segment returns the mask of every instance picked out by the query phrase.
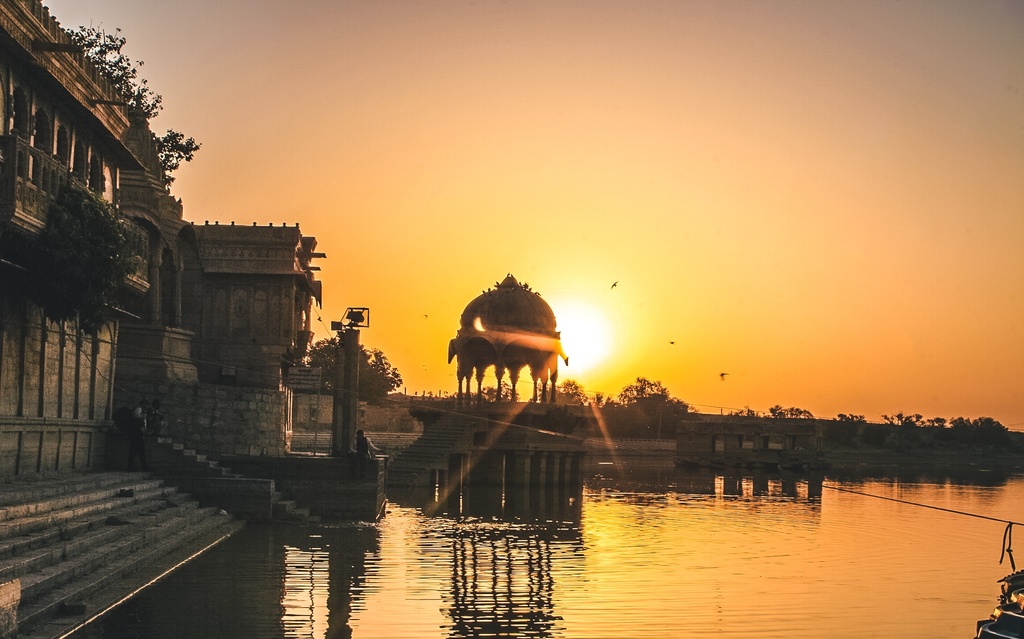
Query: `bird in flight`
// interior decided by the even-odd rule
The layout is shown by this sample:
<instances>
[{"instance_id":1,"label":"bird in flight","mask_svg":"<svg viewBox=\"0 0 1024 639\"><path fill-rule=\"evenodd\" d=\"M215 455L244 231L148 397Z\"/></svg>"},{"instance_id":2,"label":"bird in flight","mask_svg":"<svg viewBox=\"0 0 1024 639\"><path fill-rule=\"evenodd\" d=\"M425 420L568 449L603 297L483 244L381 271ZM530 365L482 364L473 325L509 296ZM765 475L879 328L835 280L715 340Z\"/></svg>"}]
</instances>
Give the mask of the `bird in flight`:
<instances>
[{"instance_id":1,"label":"bird in flight","mask_svg":"<svg viewBox=\"0 0 1024 639\"><path fill-rule=\"evenodd\" d=\"M721 381L725 381L725 377L730 374L726 372L722 372L719 374L720 376Z\"/></svg>"},{"instance_id":2,"label":"bird in flight","mask_svg":"<svg viewBox=\"0 0 1024 639\"><path fill-rule=\"evenodd\" d=\"M675 343L675 341L669 341L669 343L670 345L674 345Z\"/></svg>"},{"instance_id":3,"label":"bird in flight","mask_svg":"<svg viewBox=\"0 0 1024 639\"><path fill-rule=\"evenodd\" d=\"M618 281L615 281L611 286L610 288L613 289L618 285Z\"/></svg>"},{"instance_id":4,"label":"bird in flight","mask_svg":"<svg viewBox=\"0 0 1024 639\"><path fill-rule=\"evenodd\" d=\"M429 315L425 314L423 316L425 319L429 317L427 316Z\"/></svg>"}]
</instances>

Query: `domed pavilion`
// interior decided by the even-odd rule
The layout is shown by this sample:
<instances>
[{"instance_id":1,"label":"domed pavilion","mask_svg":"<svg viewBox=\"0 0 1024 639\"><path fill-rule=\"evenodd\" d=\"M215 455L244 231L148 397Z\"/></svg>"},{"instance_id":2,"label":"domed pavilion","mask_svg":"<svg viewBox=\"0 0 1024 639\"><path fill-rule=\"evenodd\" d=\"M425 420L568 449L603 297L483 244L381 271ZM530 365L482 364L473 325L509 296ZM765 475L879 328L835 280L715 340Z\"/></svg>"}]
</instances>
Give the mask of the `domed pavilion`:
<instances>
[{"instance_id":1,"label":"domed pavilion","mask_svg":"<svg viewBox=\"0 0 1024 639\"><path fill-rule=\"evenodd\" d=\"M562 347L554 313L548 304L526 284L520 284L510 273L504 280L481 294L468 304L462 314L457 336L449 342L448 361L457 360L458 396L460 404L470 392L470 379L475 376L477 384L476 394L478 403L482 401L482 382L488 368L493 366L500 400L502 382L507 371L509 375L512 401L517 401L517 384L522 370L527 367L533 382L532 401L555 403L559 356L568 364L568 359Z\"/></svg>"}]
</instances>

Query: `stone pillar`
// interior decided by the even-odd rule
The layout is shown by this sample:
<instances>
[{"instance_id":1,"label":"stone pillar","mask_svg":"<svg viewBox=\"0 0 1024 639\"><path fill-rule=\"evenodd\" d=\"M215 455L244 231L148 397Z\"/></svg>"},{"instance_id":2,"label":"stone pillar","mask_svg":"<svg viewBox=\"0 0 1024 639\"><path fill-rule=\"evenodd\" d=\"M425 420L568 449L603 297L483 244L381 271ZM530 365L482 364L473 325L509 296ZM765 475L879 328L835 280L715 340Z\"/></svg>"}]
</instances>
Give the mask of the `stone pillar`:
<instances>
[{"instance_id":1,"label":"stone pillar","mask_svg":"<svg viewBox=\"0 0 1024 639\"><path fill-rule=\"evenodd\" d=\"M148 278L150 287L148 293L149 311L150 315L149 319L149 323L153 325L161 325L161 297L160 274L162 263L162 252L158 244L151 251L151 259L148 270Z\"/></svg>"},{"instance_id":2,"label":"stone pillar","mask_svg":"<svg viewBox=\"0 0 1024 639\"><path fill-rule=\"evenodd\" d=\"M176 266L175 271L175 292L173 302L173 310L172 327L181 327L182 319L182 281L184 266L180 261Z\"/></svg>"},{"instance_id":3,"label":"stone pillar","mask_svg":"<svg viewBox=\"0 0 1024 639\"><path fill-rule=\"evenodd\" d=\"M359 330L350 329L339 332L339 347L336 356L332 426L332 456L346 456L354 441L355 433L358 428L358 394Z\"/></svg>"}]
</instances>

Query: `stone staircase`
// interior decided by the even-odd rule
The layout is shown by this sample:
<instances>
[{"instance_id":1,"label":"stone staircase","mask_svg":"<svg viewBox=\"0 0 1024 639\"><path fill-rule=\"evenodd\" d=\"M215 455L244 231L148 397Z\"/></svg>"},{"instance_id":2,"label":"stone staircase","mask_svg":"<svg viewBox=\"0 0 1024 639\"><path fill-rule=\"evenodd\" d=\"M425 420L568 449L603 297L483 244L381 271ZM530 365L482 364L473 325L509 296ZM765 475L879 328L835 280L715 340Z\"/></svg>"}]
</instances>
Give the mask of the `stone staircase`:
<instances>
[{"instance_id":1,"label":"stone staircase","mask_svg":"<svg viewBox=\"0 0 1024 639\"><path fill-rule=\"evenodd\" d=\"M172 484L185 485L187 490L192 491L197 489L198 485L196 481L204 478L217 479L229 479L253 481L270 481L272 487L272 480L252 480L242 473L237 473L224 466L218 461L165 437L161 437L147 444L148 461L153 470ZM310 513L309 509L299 507L295 501L287 498L281 491L271 488L269 503L270 518L276 521L311 524L320 524L320 518ZM221 504L231 512L230 503ZM208 501L203 494L201 501ZM216 497L208 500L216 503Z\"/></svg>"},{"instance_id":2,"label":"stone staircase","mask_svg":"<svg viewBox=\"0 0 1024 639\"><path fill-rule=\"evenodd\" d=\"M446 416L426 427L421 435L405 447L393 453L388 470L388 485L395 487L413 487L426 485L430 478L432 471L448 471L449 455L467 446L470 435L464 424Z\"/></svg>"},{"instance_id":3,"label":"stone staircase","mask_svg":"<svg viewBox=\"0 0 1024 639\"><path fill-rule=\"evenodd\" d=\"M146 473L105 472L0 484L0 586L8 595L8 609L0 611L8 615L8 637L13 626L22 639L60 636L98 614L191 557L222 540L245 525L216 507L200 507L196 500Z\"/></svg>"}]
</instances>

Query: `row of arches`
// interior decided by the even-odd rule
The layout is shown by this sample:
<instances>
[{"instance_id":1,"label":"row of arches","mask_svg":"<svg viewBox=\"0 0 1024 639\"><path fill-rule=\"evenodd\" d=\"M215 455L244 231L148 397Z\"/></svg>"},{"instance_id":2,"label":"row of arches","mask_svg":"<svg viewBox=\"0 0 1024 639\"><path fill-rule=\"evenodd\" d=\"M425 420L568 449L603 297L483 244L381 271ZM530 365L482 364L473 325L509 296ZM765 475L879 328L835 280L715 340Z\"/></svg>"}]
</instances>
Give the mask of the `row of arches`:
<instances>
[{"instance_id":1,"label":"row of arches","mask_svg":"<svg viewBox=\"0 0 1024 639\"><path fill-rule=\"evenodd\" d=\"M17 160L17 174L45 191L55 190L59 183L53 174L58 169L53 165L55 161L63 173L69 173L93 191L112 201L114 180L111 169L97 152L80 139L66 122L62 122L45 107L37 104L33 113L31 97L26 89L20 86L15 86L10 96L10 108L3 111L7 114L11 133L25 140L32 149L39 150L38 154L19 148Z\"/></svg>"},{"instance_id":2,"label":"row of arches","mask_svg":"<svg viewBox=\"0 0 1024 639\"><path fill-rule=\"evenodd\" d=\"M470 380L476 378L476 396L478 404L483 398L482 383L487 371L493 367L496 382L496 400L504 400L502 388L506 372L509 377L509 401L518 401L518 384L523 370L527 368L532 384L532 402L556 402L559 353L550 345L535 343L546 338L532 335L525 335L503 346L495 344L481 335L464 341L455 354L457 362L458 396L460 404L471 391Z\"/></svg>"}]
</instances>

